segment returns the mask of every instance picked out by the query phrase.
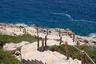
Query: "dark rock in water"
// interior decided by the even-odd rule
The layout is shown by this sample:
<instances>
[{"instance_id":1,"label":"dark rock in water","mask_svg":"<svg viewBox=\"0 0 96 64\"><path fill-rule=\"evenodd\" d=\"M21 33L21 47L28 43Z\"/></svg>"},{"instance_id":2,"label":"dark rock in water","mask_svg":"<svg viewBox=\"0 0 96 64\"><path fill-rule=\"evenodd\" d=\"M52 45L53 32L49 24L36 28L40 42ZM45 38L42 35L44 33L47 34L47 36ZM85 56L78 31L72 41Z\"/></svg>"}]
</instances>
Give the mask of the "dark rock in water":
<instances>
[{"instance_id":1,"label":"dark rock in water","mask_svg":"<svg viewBox=\"0 0 96 64\"><path fill-rule=\"evenodd\" d=\"M22 60L23 64L44 64L42 61L34 60L29 61L31 60L23 60L25 59Z\"/></svg>"}]
</instances>

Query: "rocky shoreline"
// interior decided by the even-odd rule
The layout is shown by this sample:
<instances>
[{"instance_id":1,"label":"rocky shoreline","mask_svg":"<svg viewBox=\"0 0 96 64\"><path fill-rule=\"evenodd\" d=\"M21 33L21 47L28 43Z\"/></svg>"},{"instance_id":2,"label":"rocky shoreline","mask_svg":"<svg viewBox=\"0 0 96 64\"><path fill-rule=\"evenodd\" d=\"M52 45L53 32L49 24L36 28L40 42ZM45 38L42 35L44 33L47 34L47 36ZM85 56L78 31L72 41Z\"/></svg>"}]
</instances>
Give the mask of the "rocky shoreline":
<instances>
[{"instance_id":1,"label":"rocky shoreline","mask_svg":"<svg viewBox=\"0 0 96 64\"><path fill-rule=\"evenodd\" d=\"M31 27L26 25L18 24L19 25L7 24L0 24L0 33L6 35L14 35L12 36L17 35L22 35L26 33L33 35L31 36L36 36L37 29L36 31L36 29L37 27L31 26ZM43 37L44 37L45 33L46 35L46 30L48 30L49 35L55 35L60 36L58 35L60 30L61 34L62 32L61 36L66 35L71 35L72 36L74 34L75 35L76 39L77 39L81 42L88 44L96 45L96 40L95 36L94 38L86 36L80 36L75 34L73 33L75 32L73 32L69 29L65 29L55 28L42 28L38 27L39 30L39 35Z\"/></svg>"}]
</instances>

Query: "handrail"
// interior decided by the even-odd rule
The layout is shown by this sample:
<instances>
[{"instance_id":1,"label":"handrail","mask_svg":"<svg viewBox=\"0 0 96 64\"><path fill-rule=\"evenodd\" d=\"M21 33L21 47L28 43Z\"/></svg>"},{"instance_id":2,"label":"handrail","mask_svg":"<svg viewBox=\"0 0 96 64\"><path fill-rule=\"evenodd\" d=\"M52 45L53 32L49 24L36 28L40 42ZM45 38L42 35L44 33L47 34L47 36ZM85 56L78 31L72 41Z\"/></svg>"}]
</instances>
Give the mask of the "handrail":
<instances>
[{"instance_id":1,"label":"handrail","mask_svg":"<svg viewBox=\"0 0 96 64\"><path fill-rule=\"evenodd\" d=\"M87 53L87 52L84 51L84 52L89 59L93 64L95 64L95 63ZM74 46L73 45L74 48L81 52L83 52L81 50Z\"/></svg>"},{"instance_id":2,"label":"handrail","mask_svg":"<svg viewBox=\"0 0 96 64\"><path fill-rule=\"evenodd\" d=\"M87 53L85 52L86 55L93 64L95 64L95 63Z\"/></svg>"},{"instance_id":3,"label":"handrail","mask_svg":"<svg viewBox=\"0 0 96 64\"><path fill-rule=\"evenodd\" d=\"M81 52L82 51L73 45L74 48Z\"/></svg>"}]
</instances>

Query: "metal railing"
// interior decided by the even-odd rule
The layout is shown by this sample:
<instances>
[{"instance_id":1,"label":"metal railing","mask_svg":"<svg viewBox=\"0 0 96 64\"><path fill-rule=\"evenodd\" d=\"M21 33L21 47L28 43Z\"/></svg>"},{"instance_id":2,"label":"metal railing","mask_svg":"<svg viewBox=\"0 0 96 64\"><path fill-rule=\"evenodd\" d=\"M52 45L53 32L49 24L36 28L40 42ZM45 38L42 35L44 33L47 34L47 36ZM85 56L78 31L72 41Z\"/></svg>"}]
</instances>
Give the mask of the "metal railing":
<instances>
[{"instance_id":1,"label":"metal railing","mask_svg":"<svg viewBox=\"0 0 96 64\"><path fill-rule=\"evenodd\" d=\"M93 60L88 54L87 52L83 51L87 57L92 63L92 64L96 64ZM82 52L82 50L81 50L75 46L71 46L73 47L80 52Z\"/></svg>"}]
</instances>

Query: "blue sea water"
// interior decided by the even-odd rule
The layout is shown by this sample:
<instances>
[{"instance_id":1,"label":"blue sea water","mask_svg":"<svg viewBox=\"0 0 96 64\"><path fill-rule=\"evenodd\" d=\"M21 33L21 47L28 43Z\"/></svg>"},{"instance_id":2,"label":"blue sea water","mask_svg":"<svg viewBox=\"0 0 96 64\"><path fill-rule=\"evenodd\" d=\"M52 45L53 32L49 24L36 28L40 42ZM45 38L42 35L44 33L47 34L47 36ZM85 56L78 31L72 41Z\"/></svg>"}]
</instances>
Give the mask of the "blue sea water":
<instances>
[{"instance_id":1,"label":"blue sea water","mask_svg":"<svg viewBox=\"0 0 96 64\"><path fill-rule=\"evenodd\" d=\"M85 36L90 34L91 33L96 33L96 0L0 0L0 22L3 23L14 23L12 24L20 23L24 23L30 25L34 24L41 27L49 27L54 28L58 27L59 28L68 28L70 29L77 34Z\"/></svg>"}]
</instances>

